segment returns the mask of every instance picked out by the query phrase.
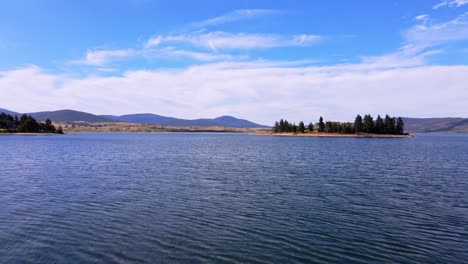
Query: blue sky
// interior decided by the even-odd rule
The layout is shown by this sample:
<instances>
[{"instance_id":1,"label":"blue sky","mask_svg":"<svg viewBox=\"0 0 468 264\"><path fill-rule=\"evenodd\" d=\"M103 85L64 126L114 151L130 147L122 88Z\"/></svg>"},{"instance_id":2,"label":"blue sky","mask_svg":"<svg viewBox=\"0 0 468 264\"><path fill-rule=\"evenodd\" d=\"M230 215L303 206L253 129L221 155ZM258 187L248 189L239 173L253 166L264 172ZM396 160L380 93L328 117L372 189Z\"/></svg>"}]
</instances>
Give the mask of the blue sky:
<instances>
[{"instance_id":1,"label":"blue sky","mask_svg":"<svg viewBox=\"0 0 468 264\"><path fill-rule=\"evenodd\" d=\"M146 0L110 1L18 1L0 1L0 92L0 107L18 111L32 111L70 108L101 114L118 114L146 112L185 118L212 117L225 114L233 115L268 124L279 118L314 120L321 114L330 119L349 120L358 113L376 113L410 116L468 116L468 89L462 84L468 82L468 0L398 1L153 1Z\"/></svg>"}]
</instances>

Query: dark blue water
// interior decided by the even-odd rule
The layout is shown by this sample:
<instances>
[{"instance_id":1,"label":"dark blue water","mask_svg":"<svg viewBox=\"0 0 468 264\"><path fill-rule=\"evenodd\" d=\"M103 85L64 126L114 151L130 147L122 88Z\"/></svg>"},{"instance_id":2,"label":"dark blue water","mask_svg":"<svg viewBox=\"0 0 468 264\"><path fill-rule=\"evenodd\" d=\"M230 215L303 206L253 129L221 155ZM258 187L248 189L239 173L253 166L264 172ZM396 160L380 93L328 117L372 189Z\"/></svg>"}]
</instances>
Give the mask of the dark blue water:
<instances>
[{"instance_id":1,"label":"dark blue water","mask_svg":"<svg viewBox=\"0 0 468 264\"><path fill-rule=\"evenodd\" d=\"M268 137L239 134L189 134L181 133L115 134L80 134L60 136L0 136L0 263L240 263L468 263L468 135L420 135L412 139L314 138Z\"/></svg>"}]
</instances>

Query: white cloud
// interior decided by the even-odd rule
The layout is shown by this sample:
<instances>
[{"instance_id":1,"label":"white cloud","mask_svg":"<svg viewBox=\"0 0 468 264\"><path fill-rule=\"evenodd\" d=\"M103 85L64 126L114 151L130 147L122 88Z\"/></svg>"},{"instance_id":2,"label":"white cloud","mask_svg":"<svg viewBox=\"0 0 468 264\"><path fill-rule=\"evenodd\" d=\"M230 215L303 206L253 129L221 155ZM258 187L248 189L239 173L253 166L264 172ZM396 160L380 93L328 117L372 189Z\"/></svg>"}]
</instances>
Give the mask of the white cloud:
<instances>
[{"instance_id":1,"label":"white cloud","mask_svg":"<svg viewBox=\"0 0 468 264\"><path fill-rule=\"evenodd\" d=\"M253 49L270 48L286 46L303 46L315 43L321 39L321 37L317 35L307 35L305 34L293 36L292 38L288 38L274 34L262 34L240 33L233 33L218 31L215 32L184 34L179 35L159 36L149 39L144 46L148 48L155 46L160 45L164 42L173 43L188 43L195 46L209 49L215 51L219 50L248 49Z\"/></svg>"},{"instance_id":2,"label":"white cloud","mask_svg":"<svg viewBox=\"0 0 468 264\"><path fill-rule=\"evenodd\" d=\"M468 12L450 21L433 25L428 26L423 24L414 26L405 32L405 37L408 43L423 45L436 45L445 42L455 41L468 40Z\"/></svg>"},{"instance_id":3,"label":"white cloud","mask_svg":"<svg viewBox=\"0 0 468 264\"><path fill-rule=\"evenodd\" d=\"M156 56L175 57L185 57L193 59L200 61L209 61L230 60L243 59L247 57L243 56L235 56L228 54L211 53L205 52L199 52L187 50L178 49L175 47L167 47L155 51L152 53Z\"/></svg>"},{"instance_id":4,"label":"white cloud","mask_svg":"<svg viewBox=\"0 0 468 264\"><path fill-rule=\"evenodd\" d=\"M425 14L422 14L417 16L412 20L417 21L419 21L424 24L428 22L429 18L429 15Z\"/></svg>"},{"instance_id":5,"label":"white cloud","mask_svg":"<svg viewBox=\"0 0 468 264\"><path fill-rule=\"evenodd\" d=\"M434 11L435 10L438 9L442 7L458 7L462 6L466 4L468 4L468 0L445 0L433 6Z\"/></svg>"},{"instance_id":6,"label":"white cloud","mask_svg":"<svg viewBox=\"0 0 468 264\"><path fill-rule=\"evenodd\" d=\"M291 44L295 45L304 46L308 45L313 44L321 40L322 38L321 36L315 35L306 34L303 34L299 35L295 35L292 40L291 43Z\"/></svg>"},{"instance_id":7,"label":"white cloud","mask_svg":"<svg viewBox=\"0 0 468 264\"><path fill-rule=\"evenodd\" d=\"M141 70L127 72L121 76L91 76L83 78L75 78L47 73L35 66L10 71L0 72L0 93L4 95L0 99L0 107L23 112L69 108L100 114L120 114L140 112L151 112L164 115L187 118L212 117L229 114L270 125L275 119L286 118L296 122L300 120L311 121L322 115L328 119L351 120L356 113L388 114L410 116L468 116L468 92L466 88L468 66L429 66L417 63L399 66L384 57L380 60L376 58L366 60L361 63L353 64L326 66L294 65L289 62L241 62L215 63L175 70Z\"/></svg>"},{"instance_id":8,"label":"white cloud","mask_svg":"<svg viewBox=\"0 0 468 264\"><path fill-rule=\"evenodd\" d=\"M236 10L232 12L216 17L205 20L198 22L192 23L191 26L200 28L203 27L213 26L227 23L242 20L270 14L278 13L279 12L274 10L268 9L244 9L240 10Z\"/></svg>"},{"instance_id":9,"label":"white cloud","mask_svg":"<svg viewBox=\"0 0 468 264\"><path fill-rule=\"evenodd\" d=\"M76 61L76 63L89 65L102 66L110 62L127 58L136 55L135 51L131 49L121 49L119 50L90 50L87 52L84 60Z\"/></svg>"}]
</instances>

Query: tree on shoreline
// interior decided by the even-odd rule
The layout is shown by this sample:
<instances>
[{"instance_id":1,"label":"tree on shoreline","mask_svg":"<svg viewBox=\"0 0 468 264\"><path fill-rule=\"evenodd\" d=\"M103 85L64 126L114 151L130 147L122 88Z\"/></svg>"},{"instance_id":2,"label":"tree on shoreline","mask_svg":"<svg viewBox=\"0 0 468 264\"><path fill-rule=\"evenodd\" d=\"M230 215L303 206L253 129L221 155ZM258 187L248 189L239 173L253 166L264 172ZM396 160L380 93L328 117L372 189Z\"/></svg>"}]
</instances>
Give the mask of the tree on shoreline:
<instances>
[{"instance_id":1,"label":"tree on shoreline","mask_svg":"<svg viewBox=\"0 0 468 264\"><path fill-rule=\"evenodd\" d=\"M57 133L61 134L64 132L60 129L58 130L52 125L52 121L49 119L46 120L45 123L37 122L33 117L25 114L23 114L19 120L17 116L14 117L10 115L4 113L0 113L0 132L2 131L12 133L20 132L23 133Z\"/></svg>"},{"instance_id":2,"label":"tree on shoreline","mask_svg":"<svg viewBox=\"0 0 468 264\"><path fill-rule=\"evenodd\" d=\"M369 114L364 116L363 128L365 133L373 133L374 131L374 124L373 117Z\"/></svg>"},{"instance_id":3,"label":"tree on shoreline","mask_svg":"<svg viewBox=\"0 0 468 264\"><path fill-rule=\"evenodd\" d=\"M323 117L321 116L320 115L318 126L318 132L324 132L325 130L325 125L323 121Z\"/></svg>"},{"instance_id":4,"label":"tree on shoreline","mask_svg":"<svg viewBox=\"0 0 468 264\"><path fill-rule=\"evenodd\" d=\"M308 129L309 133L312 133L314 130L314 126L311 121L308 125Z\"/></svg>"},{"instance_id":5,"label":"tree on shoreline","mask_svg":"<svg viewBox=\"0 0 468 264\"><path fill-rule=\"evenodd\" d=\"M374 133L379 134L380 134L384 133L384 122L380 115L378 115L376 120L375 123Z\"/></svg>"},{"instance_id":6,"label":"tree on shoreline","mask_svg":"<svg viewBox=\"0 0 468 264\"><path fill-rule=\"evenodd\" d=\"M404 133L404 123L402 118L400 117L398 117L395 129L396 134L401 135L405 134Z\"/></svg>"},{"instance_id":7,"label":"tree on shoreline","mask_svg":"<svg viewBox=\"0 0 468 264\"><path fill-rule=\"evenodd\" d=\"M298 132L301 133L305 133L305 126L303 121L300 121L298 127Z\"/></svg>"},{"instance_id":8,"label":"tree on shoreline","mask_svg":"<svg viewBox=\"0 0 468 264\"><path fill-rule=\"evenodd\" d=\"M356 133L361 132L363 132L363 124L362 117L358 114L355 119L354 123L353 128Z\"/></svg>"},{"instance_id":9,"label":"tree on shoreline","mask_svg":"<svg viewBox=\"0 0 468 264\"><path fill-rule=\"evenodd\" d=\"M314 128L317 128L317 132L345 134L363 133L382 134L404 135L404 123L402 118L399 116L395 125L395 118L388 115L385 116L385 121L379 114L375 122L370 114L365 115L363 120L361 116L358 114L355 119L354 123L342 122L324 121L323 117L319 117L319 122L314 126L311 121L307 127L307 131L310 133L314 133ZM305 133L306 129L303 121L300 121L298 126L290 123L286 120L281 119L279 122L275 122L273 129L273 132L278 133Z\"/></svg>"}]
</instances>

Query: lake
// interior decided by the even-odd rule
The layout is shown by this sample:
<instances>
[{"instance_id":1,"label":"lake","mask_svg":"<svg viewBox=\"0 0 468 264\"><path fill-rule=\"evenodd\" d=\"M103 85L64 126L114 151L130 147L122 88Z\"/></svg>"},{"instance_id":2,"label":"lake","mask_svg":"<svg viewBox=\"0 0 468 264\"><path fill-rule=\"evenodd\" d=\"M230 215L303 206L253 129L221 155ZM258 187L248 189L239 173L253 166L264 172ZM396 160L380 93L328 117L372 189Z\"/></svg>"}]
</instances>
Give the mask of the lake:
<instances>
[{"instance_id":1,"label":"lake","mask_svg":"<svg viewBox=\"0 0 468 264\"><path fill-rule=\"evenodd\" d=\"M419 135L415 138L393 139L287 137L252 136L244 134L202 133L84 133L59 136L0 136L1 163L0 176L0 263L286 263L468 263L468 135Z\"/></svg>"}]
</instances>

